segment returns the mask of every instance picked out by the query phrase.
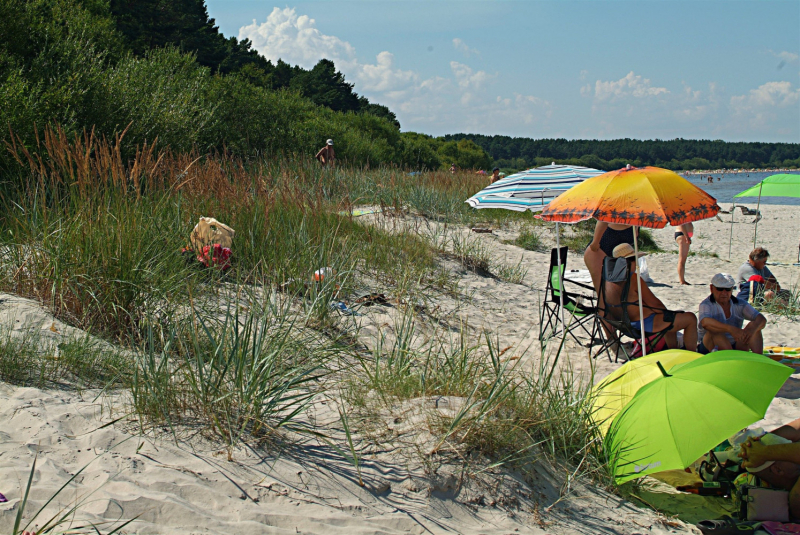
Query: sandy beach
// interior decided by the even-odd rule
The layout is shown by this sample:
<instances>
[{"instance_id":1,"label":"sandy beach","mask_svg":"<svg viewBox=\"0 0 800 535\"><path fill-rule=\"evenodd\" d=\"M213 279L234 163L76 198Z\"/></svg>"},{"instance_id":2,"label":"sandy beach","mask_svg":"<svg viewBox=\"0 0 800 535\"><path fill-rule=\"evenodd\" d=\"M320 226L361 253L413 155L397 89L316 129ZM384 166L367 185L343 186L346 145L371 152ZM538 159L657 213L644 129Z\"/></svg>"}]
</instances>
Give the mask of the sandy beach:
<instances>
[{"instance_id":1,"label":"sandy beach","mask_svg":"<svg viewBox=\"0 0 800 535\"><path fill-rule=\"evenodd\" d=\"M11 526L35 455L37 464L29 507L38 507L83 466L89 465L47 510L68 507L82 501L82 518L97 522L137 519L124 530L129 533L245 533L580 533L584 534L697 533L693 527L579 481L567 486L567 471L544 460L536 466L536 479L526 481L518 474L494 468L467 479L446 462L432 469L404 452L401 441L372 449L362 462L364 486L359 485L352 465L324 443L299 439L279 454L244 445L229 453L211 439L185 432L174 435L166 428L143 436L121 411L127 401L113 394L71 388L44 390L0 384L0 490L9 500L0 505L0 525ZM519 230L513 228L477 235L464 228L455 230L484 243L497 259L528 269L521 285L474 273L453 262L446 267L458 273L460 289L470 299L442 298L426 305L440 321L423 325L431 333L463 321L474 337L488 331L510 355L521 355L520 365L532 368L543 353L538 342L539 311L549 253L527 251L504 242L515 238ZM677 251L671 227L653 232L663 252L646 257L656 294L671 308L696 312L714 272L735 273L753 246L753 218L736 214L729 260L730 214L697 223L686 275L691 286L677 285ZM771 261L788 264L769 266L784 287L791 288L797 283L800 267L794 266L800 233L795 206L762 205L757 242L771 251ZM52 340L75 335L75 330L52 318L37 303L5 294L0 296L0 323L20 333L34 325ZM425 444L421 414L435 410L447 415L457 408L459 399L419 399L398 405L385 415L384 428L393 436ZM775 399L764 420L753 425L769 428L799 417L800 376L792 375ZM586 349L568 341L565 353L581 381L597 381L621 365L602 357L592 361ZM369 346L379 333L391 336L399 308L376 306L359 315L360 335ZM800 333L794 320L769 315L764 334L766 345L800 346ZM322 427L337 422L336 400L320 398L304 417ZM389 218L374 214L372 225L421 227L419 217ZM570 252L567 268L584 269L582 258ZM553 232L544 230L545 243L556 241Z\"/></svg>"}]
</instances>

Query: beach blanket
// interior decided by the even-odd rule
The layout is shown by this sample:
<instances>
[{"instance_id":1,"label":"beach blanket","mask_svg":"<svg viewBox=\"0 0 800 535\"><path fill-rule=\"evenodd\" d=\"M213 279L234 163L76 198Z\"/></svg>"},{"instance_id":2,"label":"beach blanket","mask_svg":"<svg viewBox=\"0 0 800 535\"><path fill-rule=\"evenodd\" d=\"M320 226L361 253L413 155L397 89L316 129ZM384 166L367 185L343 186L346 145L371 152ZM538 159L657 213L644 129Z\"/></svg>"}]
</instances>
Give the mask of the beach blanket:
<instances>
[{"instance_id":1,"label":"beach blanket","mask_svg":"<svg viewBox=\"0 0 800 535\"><path fill-rule=\"evenodd\" d=\"M338 212L338 215L345 216L350 216L355 217L372 214L379 213L383 210L379 207L368 207L366 208L358 209L354 209L351 211L346 211L348 210Z\"/></svg>"},{"instance_id":2,"label":"beach blanket","mask_svg":"<svg viewBox=\"0 0 800 535\"><path fill-rule=\"evenodd\" d=\"M800 347L767 346L764 349L764 355L776 361L793 368L797 371L800 371Z\"/></svg>"},{"instance_id":3,"label":"beach blanket","mask_svg":"<svg viewBox=\"0 0 800 535\"><path fill-rule=\"evenodd\" d=\"M647 476L641 480L643 484L635 495L644 503L667 515L675 515L682 521L694 524L702 520L730 515L734 512L733 504L730 498L689 494L676 490L676 486L691 485L701 481L697 475L680 470L670 470Z\"/></svg>"}]
</instances>

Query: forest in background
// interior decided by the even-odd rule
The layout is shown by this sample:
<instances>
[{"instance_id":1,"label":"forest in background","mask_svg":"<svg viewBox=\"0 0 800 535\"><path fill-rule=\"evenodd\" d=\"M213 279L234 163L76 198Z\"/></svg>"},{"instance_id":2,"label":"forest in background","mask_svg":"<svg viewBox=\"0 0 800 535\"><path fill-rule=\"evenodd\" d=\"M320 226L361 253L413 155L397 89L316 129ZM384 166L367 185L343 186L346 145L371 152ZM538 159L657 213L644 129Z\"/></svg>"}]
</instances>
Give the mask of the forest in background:
<instances>
[{"instance_id":1,"label":"forest in background","mask_svg":"<svg viewBox=\"0 0 800 535\"><path fill-rule=\"evenodd\" d=\"M493 135L467 134L444 135L446 141L471 140L486 151L500 167L522 169L549 164L553 161L609 170L621 168L629 163L634 166L651 165L676 170L735 168L775 168L779 167L800 168L800 143L727 142L719 140L637 140L633 139L595 140L539 139Z\"/></svg>"},{"instance_id":2,"label":"forest in background","mask_svg":"<svg viewBox=\"0 0 800 535\"><path fill-rule=\"evenodd\" d=\"M335 138L337 154L349 164L360 166L390 165L411 170L441 169L453 164L462 169L491 169L495 164L510 172L556 161L606 169L622 168L626 163L682 169L725 167L800 167L800 144L677 140L666 141L536 139L464 134L436 137L414 132L401 132L397 117L389 108L359 95L331 61L324 59L308 70L282 62L272 63L252 49L251 42L221 35L202 0L3 0L0 11L0 141L19 144L33 150L45 126L55 126L72 135L90 131L114 141L128 157L141 146L154 143L181 152L223 152L242 158L309 157L329 138ZM13 163L6 150L0 153L0 165Z\"/></svg>"}]
</instances>

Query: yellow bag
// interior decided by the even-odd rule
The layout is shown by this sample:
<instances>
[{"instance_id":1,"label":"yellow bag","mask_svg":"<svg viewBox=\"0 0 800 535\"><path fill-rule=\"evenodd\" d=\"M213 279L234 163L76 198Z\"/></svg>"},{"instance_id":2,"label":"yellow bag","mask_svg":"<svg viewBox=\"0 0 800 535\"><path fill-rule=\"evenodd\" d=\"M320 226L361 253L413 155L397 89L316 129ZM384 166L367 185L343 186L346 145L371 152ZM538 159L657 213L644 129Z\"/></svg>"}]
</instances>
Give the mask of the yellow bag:
<instances>
[{"instance_id":1,"label":"yellow bag","mask_svg":"<svg viewBox=\"0 0 800 535\"><path fill-rule=\"evenodd\" d=\"M223 247L232 248L232 240L235 235L235 230L225 224L220 222L214 218L208 217L201 217L198 223L194 228L191 234L190 238L193 249L198 253L202 253L202 248L207 245L219 244Z\"/></svg>"}]
</instances>

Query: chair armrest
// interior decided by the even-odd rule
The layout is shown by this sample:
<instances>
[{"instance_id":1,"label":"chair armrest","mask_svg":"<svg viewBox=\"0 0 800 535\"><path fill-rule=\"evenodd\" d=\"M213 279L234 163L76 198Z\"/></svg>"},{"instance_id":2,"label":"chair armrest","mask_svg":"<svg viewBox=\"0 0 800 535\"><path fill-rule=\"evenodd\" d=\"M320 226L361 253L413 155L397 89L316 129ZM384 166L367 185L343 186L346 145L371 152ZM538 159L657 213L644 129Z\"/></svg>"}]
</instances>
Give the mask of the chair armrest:
<instances>
[{"instance_id":1,"label":"chair armrest","mask_svg":"<svg viewBox=\"0 0 800 535\"><path fill-rule=\"evenodd\" d=\"M590 290L595 291L594 287L590 285L572 280L566 277L562 279L564 283L568 283L579 286L579 287Z\"/></svg>"}]
</instances>

